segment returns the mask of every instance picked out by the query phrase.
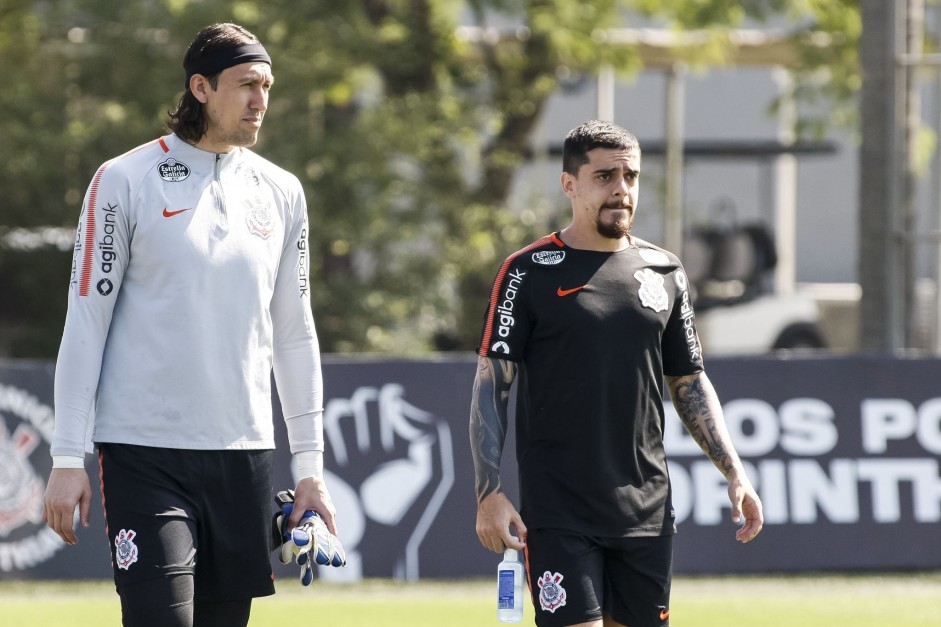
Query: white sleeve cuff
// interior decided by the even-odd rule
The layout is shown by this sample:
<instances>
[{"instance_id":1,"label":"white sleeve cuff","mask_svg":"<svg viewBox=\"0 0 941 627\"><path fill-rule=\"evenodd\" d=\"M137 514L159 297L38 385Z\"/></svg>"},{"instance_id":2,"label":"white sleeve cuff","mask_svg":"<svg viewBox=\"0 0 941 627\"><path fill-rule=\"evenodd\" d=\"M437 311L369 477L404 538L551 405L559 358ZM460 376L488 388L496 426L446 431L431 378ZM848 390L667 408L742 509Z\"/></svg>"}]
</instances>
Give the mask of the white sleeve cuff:
<instances>
[{"instance_id":1,"label":"white sleeve cuff","mask_svg":"<svg viewBox=\"0 0 941 627\"><path fill-rule=\"evenodd\" d=\"M285 419L290 450L294 455L305 450L324 450L323 433L323 410L318 410L313 412L302 414Z\"/></svg>"},{"instance_id":2,"label":"white sleeve cuff","mask_svg":"<svg viewBox=\"0 0 941 627\"><path fill-rule=\"evenodd\" d=\"M313 478L319 481L323 479L323 451L312 450L299 452L294 454L294 459L296 463L297 478L300 480L307 478Z\"/></svg>"},{"instance_id":3,"label":"white sleeve cuff","mask_svg":"<svg viewBox=\"0 0 941 627\"><path fill-rule=\"evenodd\" d=\"M84 469L84 457L80 457L67 455L54 455L52 468Z\"/></svg>"}]
</instances>

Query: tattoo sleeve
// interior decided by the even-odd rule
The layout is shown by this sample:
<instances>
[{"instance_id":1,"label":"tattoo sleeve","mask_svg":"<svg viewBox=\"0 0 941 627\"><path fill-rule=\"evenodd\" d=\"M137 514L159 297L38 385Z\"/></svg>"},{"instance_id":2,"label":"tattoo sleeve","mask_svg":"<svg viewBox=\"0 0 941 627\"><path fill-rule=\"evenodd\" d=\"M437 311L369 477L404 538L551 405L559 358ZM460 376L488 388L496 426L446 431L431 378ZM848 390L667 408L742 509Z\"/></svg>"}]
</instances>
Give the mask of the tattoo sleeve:
<instances>
[{"instance_id":1,"label":"tattoo sleeve","mask_svg":"<svg viewBox=\"0 0 941 627\"><path fill-rule=\"evenodd\" d=\"M732 443L725 422L720 402L713 386L704 373L690 377L668 378L673 403L685 428L696 441L709 458L726 477L735 467L740 465L740 461Z\"/></svg>"},{"instance_id":2,"label":"tattoo sleeve","mask_svg":"<svg viewBox=\"0 0 941 627\"><path fill-rule=\"evenodd\" d=\"M503 451L508 425L508 404L511 386L516 375L517 367L515 363L510 361L479 356L477 371L472 395L469 430L471 449L475 471L475 486L478 503L493 491L500 489L500 462Z\"/></svg>"}]
</instances>

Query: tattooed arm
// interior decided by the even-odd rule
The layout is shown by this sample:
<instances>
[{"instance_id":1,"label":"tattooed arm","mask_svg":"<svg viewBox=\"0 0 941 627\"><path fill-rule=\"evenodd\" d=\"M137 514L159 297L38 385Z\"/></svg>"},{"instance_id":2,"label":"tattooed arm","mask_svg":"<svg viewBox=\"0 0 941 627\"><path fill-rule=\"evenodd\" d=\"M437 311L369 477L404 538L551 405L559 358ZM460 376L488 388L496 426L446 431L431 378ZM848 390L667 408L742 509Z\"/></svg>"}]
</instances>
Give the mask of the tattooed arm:
<instances>
[{"instance_id":1,"label":"tattooed arm","mask_svg":"<svg viewBox=\"0 0 941 627\"><path fill-rule=\"evenodd\" d=\"M710 459L728 480L733 522L738 523L744 514L745 524L736 532L736 538L743 543L752 540L760 531L763 525L762 505L756 492L746 474L741 461L731 441L717 393L705 373L699 373L694 375L666 378L673 403L684 426Z\"/></svg>"},{"instance_id":2,"label":"tattooed arm","mask_svg":"<svg viewBox=\"0 0 941 627\"><path fill-rule=\"evenodd\" d=\"M478 505L476 529L482 545L495 552L502 552L506 547L522 549L525 541L526 529L516 509L502 491L500 479L500 463L504 447L508 425L508 404L511 387L517 372L517 365L511 361L480 356L478 360L477 372L472 395L469 430L471 449L475 470L475 482ZM511 532L511 526L515 527L519 541Z\"/></svg>"}]
</instances>

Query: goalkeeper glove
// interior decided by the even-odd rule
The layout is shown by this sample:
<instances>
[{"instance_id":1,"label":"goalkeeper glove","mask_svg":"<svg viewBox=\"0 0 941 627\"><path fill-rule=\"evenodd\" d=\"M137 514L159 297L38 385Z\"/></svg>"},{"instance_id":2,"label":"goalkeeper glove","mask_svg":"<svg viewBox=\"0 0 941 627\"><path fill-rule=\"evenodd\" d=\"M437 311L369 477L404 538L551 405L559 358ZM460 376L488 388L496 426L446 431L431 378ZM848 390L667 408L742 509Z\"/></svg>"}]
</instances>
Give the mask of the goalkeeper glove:
<instances>
[{"instance_id":1,"label":"goalkeeper glove","mask_svg":"<svg viewBox=\"0 0 941 627\"><path fill-rule=\"evenodd\" d=\"M286 490L278 493L274 499L280 511L275 514L273 528L280 548L279 559L284 564L295 562L301 567L300 580L303 585L308 586L313 580L312 563L324 566L342 567L346 564L345 553L339 540L328 530L320 515L311 510L306 510L298 525L289 532L285 531L288 519L293 511L294 501L294 490Z\"/></svg>"}]
</instances>

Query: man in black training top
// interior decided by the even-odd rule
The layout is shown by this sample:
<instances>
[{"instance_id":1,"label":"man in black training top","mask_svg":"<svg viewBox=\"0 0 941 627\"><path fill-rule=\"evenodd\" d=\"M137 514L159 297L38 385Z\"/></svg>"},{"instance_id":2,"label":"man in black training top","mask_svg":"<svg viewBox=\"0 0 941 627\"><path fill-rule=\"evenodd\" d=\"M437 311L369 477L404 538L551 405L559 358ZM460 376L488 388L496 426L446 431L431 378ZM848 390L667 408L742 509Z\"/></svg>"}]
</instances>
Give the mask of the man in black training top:
<instances>
[{"instance_id":1,"label":"man in black training top","mask_svg":"<svg viewBox=\"0 0 941 627\"><path fill-rule=\"evenodd\" d=\"M745 520L735 538L748 543L763 526L761 503L730 440L717 394L705 374L686 275L677 256L630 234L638 197L641 151L635 136L615 124L591 120L571 131L564 142L561 184L573 207L571 224L511 255L500 268L493 287L482 336L470 418L470 439L475 466L478 509L476 528L481 542L489 550L525 549L537 625L547 627L580 626L662 627L669 624L674 514L663 442L663 380L684 425L727 479L733 521ZM501 490L499 471L507 427L509 392L518 373L517 452L521 505L519 513Z\"/></svg>"}]
</instances>

